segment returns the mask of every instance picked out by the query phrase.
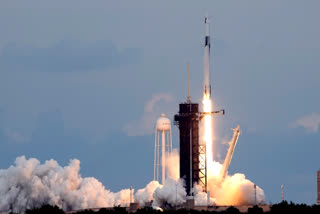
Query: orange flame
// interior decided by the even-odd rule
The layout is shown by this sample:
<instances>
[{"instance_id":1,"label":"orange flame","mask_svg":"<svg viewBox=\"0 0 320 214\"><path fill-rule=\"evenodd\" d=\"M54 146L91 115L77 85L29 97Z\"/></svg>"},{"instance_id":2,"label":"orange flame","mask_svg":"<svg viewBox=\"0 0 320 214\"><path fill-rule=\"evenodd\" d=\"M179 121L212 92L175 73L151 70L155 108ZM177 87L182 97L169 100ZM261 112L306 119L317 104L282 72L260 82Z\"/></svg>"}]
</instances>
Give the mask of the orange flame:
<instances>
[{"instance_id":1,"label":"orange flame","mask_svg":"<svg viewBox=\"0 0 320 214\"><path fill-rule=\"evenodd\" d=\"M204 116L203 121L204 119L203 136L203 141L206 145L206 151L207 159L207 163L213 161L213 133L212 115L210 114L208 114ZM204 94L203 101L202 99L203 108L203 112L208 113L212 112L212 102L209 94Z\"/></svg>"}]
</instances>

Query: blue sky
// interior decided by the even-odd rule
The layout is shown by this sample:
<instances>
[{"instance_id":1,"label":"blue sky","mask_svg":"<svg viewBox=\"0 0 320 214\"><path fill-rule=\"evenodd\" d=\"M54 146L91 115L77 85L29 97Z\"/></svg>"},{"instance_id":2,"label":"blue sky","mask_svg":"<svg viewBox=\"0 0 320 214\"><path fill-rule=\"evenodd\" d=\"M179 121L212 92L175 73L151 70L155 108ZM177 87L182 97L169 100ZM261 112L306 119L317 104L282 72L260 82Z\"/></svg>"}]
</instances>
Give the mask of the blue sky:
<instances>
[{"instance_id":1,"label":"blue sky","mask_svg":"<svg viewBox=\"0 0 320 214\"><path fill-rule=\"evenodd\" d=\"M114 191L131 186L141 188L153 178L153 127L156 118L163 112L172 117L178 110L178 103L186 99L186 61L191 62L191 96L196 103L201 100L204 15L209 14L211 21L212 48L211 53L211 79L214 103L217 109L224 108L227 115L215 119L215 130L219 144L231 138L232 133L230 129L239 124L242 130L229 173L243 172L251 180L263 188L268 201L279 202L281 198L280 185L285 183L285 199L310 204L316 201L316 172L320 164L319 132L320 116L320 54L319 1L212 1L163 1L159 2L141 1L31 1L0 1L0 168L8 168L19 155L37 158L43 161L54 157L63 166L72 158L78 158L81 162L82 176L95 176L108 188ZM173 132L174 146L178 147L178 129L174 127ZM219 145L220 154L217 158L222 159L226 151L225 145Z\"/></svg>"}]
</instances>

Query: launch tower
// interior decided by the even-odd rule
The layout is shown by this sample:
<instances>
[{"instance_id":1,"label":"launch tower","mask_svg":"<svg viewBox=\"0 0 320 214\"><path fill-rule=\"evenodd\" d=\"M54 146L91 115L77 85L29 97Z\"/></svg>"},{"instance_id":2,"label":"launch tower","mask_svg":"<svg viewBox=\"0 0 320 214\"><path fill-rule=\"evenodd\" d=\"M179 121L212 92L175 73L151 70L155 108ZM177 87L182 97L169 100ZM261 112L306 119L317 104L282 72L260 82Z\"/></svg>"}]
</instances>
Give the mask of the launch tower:
<instances>
[{"instance_id":1,"label":"launch tower","mask_svg":"<svg viewBox=\"0 0 320 214\"><path fill-rule=\"evenodd\" d=\"M174 116L174 124L178 126L180 134L180 178L184 179L186 186L187 195L191 196L192 195L191 191L194 183L199 183L200 179L199 175L200 169L199 164L199 103L191 103L190 90L190 78L189 63L188 66L188 91L187 102L179 104L179 113Z\"/></svg>"},{"instance_id":2,"label":"launch tower","mask_svg":"<svg viewBox=\"0 0 320 214\"><path fill-rule=\"evenodd\" d=\"M177 125L179 129L180 135L180 178L185 180L187 194L190 196L192 195L191 191L194 183L199 183L200 180L199 175L200 170L199 167L199 112L198 103L187 102L179 104L179 113L174 116L175 125Z\"/></svg>"},{"instance_id":3,"label":"launch tower","mask_svg":"<svg viewBox=\"0 0 320 214\"><path fill-rule=\"evenodd\" d=\"M184 180L185 182L187 194L189 196L193 196L192 189L195 183L199 184L203 187L203 191L207 192L207 168L206 149L206 145L200 144L199 141L199 121L206 115L224 115L224 110L215 111L211 112L199 112L199 103L191 103L190 90L190 80L189 63L188 66L188 92L187 101L179 104L179 112L174 117L174 124L178 126L179 130L180 150L180 178Z\"/></svg>"}]
</instances>

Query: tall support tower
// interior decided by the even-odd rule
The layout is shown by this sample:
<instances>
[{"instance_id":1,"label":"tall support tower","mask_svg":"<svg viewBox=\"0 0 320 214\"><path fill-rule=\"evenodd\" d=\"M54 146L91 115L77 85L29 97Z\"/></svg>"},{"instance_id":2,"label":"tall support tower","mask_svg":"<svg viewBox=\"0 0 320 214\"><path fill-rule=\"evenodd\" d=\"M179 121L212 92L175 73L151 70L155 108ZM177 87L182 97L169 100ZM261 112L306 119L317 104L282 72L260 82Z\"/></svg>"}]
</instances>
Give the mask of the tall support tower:
<instances>
[{"instance_id":1,"label":"tall support tower","mask_svg":"<svg viewBox=\"0 0 320 214\"><path fill-rule=\"evenodd\" d=\"M165 182L166 176L166 155L170 154L172 151L172 142L171 127L171 123L169 119L164 115L166 114L161 114L160 118L157 120L155 130L155 140L154 161L154 180L155 180L159 181L160 171L159 171L161 167L161 182L164 186Z\"/></svg>"},{"instance_id":2,"label":"tall support tower","mask_svg":"<svg viewBox=\"0 0 320 214\"><path fill-rule=\"evenodd\" d=\"M318 170L317 173L317 204L320 205L320 170Z\"/></svg>"},{"instance_id":3,"label":"tall support tower","mask_svg":"<svg viewBox=\"0 0 320 214\"><path fill-rule=\"evenodd\" d=\"M199 116L198 103L189 103L187 102L179 104L179 113L174 116L175 125L177 125L179 129L180 136L180 178L184 179L188 196L192 196L192 190L194 183L199 183L200 178L199 177Z\"/></svg>"},{"instance_id":4,"label":"tall support tower","mask_svg":"<svg viewBox=\"0 0 320 214\"><path fill-rule=\"evenodd\" d=\"M206 144L199 144L199 121L206 115L224 115L224 110L217 111L211 112L199 112L199 103L192 103L190 95L190 85L189 64L188 67L188 92L187 101L183 103L179 104L179 112L174 117L174 124L178 126L179 130L180 150L180 178L185 181L186 189L188 197L193 195L192 190L195 184L199 184L203 187L203 191L207 192L207 171Z\"/></svg>"},{"instance_id":5,"label":"tall support tower","mask_svg":"<svg viewBox=\"0 0 320 214\"><path fill-rule=\"evenodd\" d=\"M192 196L192 190L194 183L199 183L200 180L199 175L200 170L199 167L199 105L200 104L191 102L190 89L190 66L188 62L187 66L188 70L188 91L187 102L179 104L179 113L174 116L174 124L178 126L180 135L179 134L180 142L180 178L184 179L186 187L186 191L188 196Z\"/></svg>"}]
</instances>

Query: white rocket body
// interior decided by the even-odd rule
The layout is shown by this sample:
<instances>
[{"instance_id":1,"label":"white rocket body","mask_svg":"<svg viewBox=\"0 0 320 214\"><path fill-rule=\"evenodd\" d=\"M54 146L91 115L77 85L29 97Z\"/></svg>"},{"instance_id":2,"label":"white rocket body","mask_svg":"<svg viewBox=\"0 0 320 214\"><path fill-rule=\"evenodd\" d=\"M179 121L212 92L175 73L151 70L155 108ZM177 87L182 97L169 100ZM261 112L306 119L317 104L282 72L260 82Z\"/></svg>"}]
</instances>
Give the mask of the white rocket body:
<instances>
[{"instance_id":1,"label":"white rocket body","mask_svg":"<svg viewBox=\"0 0 320 214\"><path fill-rule=\"evenodd\" d=\"M205 17L205 36L204 55L203 65L204 75L204 93L205 95L209 95L209 97L211 97L211 93L210 76L210 38L209 25L209 21L208 17Z\"/></svg>"}]
</instances>

